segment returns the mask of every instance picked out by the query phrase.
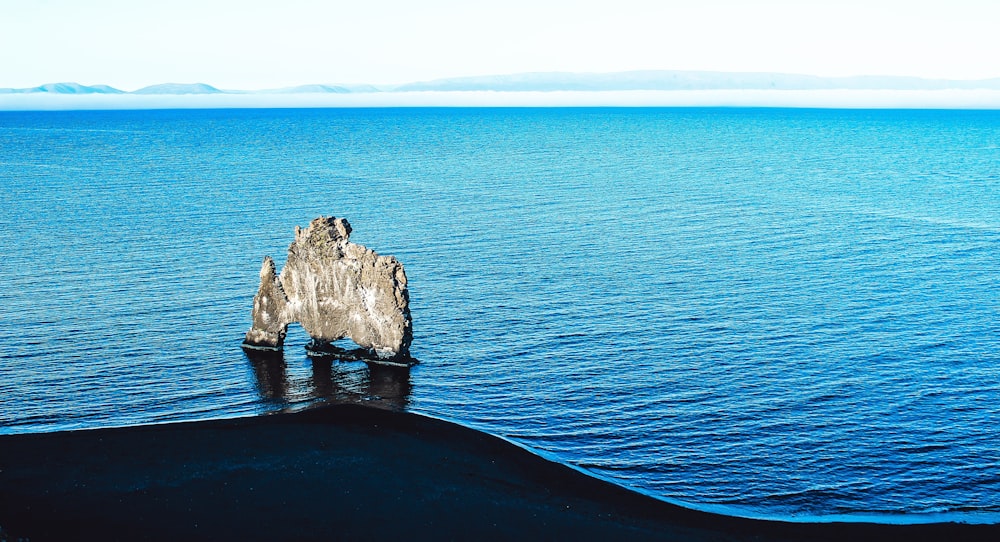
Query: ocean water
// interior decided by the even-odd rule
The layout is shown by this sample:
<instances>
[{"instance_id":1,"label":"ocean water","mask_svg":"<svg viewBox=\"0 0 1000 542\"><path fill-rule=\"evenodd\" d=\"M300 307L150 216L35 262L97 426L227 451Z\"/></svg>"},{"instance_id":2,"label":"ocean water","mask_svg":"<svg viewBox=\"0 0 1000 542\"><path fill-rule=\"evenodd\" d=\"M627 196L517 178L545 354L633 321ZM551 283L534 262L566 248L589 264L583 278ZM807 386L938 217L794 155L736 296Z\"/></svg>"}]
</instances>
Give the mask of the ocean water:
<instances>
[{"instance_id":1,"label":"ocean water","mask_svg":"<svg viewBox=\"0 0 1000 542\"><path fill-rule=\"evenodd\" d=\"M1000 521L1000 112L729 109L294 109L241 110L0 113L0 433L24 433L268 413L328 401L362 402L437 415L503 436L619 483L671 500L753 516ZM313 362L304 355L305 331L293 326L283 359L249 359L240 348L264 255L282 264L295 227L323 214L349 218L353 240L403 261L409 278L417 366L408 372L351 362Z\"/></svg>"}]
</instances>

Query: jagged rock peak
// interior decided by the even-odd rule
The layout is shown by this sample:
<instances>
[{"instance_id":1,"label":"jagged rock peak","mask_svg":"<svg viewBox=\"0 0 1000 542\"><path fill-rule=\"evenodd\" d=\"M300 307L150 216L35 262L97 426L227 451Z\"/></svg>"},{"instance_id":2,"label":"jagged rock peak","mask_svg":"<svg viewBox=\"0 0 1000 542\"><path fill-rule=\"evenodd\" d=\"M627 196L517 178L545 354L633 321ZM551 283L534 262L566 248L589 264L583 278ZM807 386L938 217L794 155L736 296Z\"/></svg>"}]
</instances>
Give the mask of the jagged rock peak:
<instances>
[{"instance_id":1,"label":"jagged rock peak","mask_svg":"<svg viewBox=\"0 0 1000 542\"><path fill-rule=\"evenodd\" d=\"M312 220L305 230L301 229L297 224L295 228L295 242L310 242L323 244L327 242L347 242L352 231L352 227L346 219L333 217L319 217Z\"/></svg>"}]
</instances>

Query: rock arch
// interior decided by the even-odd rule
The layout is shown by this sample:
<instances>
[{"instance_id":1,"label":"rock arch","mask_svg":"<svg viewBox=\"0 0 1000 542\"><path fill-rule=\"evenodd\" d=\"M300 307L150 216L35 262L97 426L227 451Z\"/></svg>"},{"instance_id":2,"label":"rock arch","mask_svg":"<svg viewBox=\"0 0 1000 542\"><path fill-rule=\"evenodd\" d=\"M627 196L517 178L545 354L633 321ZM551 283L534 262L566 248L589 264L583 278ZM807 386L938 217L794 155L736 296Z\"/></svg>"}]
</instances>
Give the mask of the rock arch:
<instances>
[{"instance_id":1,"label":"rock arch","mask_svg":"<svg viewBox=\"0 0 1000 542\"><path fill-rule=\"evenodd\" d=\"M296 226L294 242L289 246L287 261L279 275L272 257L265 257L260 272L260 284L253 303L252 327L246 334L244 346L248 348L282 350L288 324L299 322L312 338L312 347L318 351L330 345L330 351L338 350L329 343L348 337L374 359L401 362L410 362L409 348L412 340L412 325L408 304L407 279L402 264L392 256L381 256L363 246L348 241L352 229L346 218L321 217L314 219L304 230Z\"/></svg>"}]
</instances>

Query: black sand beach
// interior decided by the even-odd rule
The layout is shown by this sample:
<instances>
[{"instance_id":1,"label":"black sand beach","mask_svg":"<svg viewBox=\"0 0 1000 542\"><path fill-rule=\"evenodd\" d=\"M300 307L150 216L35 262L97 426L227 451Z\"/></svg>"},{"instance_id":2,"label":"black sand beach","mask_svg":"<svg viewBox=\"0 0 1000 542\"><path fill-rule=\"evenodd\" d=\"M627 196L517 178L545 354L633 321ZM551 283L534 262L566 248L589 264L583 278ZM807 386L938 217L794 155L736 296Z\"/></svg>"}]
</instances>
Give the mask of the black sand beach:
<instances>
[{"instance_id":1,"label":"black sand beach","mask_svg":"<svg viewBox=\"0 0 1000 542\"><path fill-rule=\"evenodd\" d=\"M955 524L889 525L850 523L805 524L740 519L685 509L630 491L537 456L503 440L452 423L416 415L350 405L332 405L299 412L258 417L71 432L0 437L0 527L9 541L24 537L36 542L55 540L515 540L999 540L1000 526Z\"/></svg>"}]
</instances>

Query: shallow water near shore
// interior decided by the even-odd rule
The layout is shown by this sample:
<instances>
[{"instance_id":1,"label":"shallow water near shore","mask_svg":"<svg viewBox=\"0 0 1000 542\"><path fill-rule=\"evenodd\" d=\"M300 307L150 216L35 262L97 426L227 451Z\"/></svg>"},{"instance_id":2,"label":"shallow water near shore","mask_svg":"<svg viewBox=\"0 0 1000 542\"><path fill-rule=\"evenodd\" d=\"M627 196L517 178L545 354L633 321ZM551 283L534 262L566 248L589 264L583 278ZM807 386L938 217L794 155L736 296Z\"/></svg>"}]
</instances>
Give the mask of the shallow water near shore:
<instances>
[{"instance_id":1,"label":"shallow water near shore","mask_svg":"<svg viewBox=\"0 0 1000 542\"><path fill-rule=\"evenodd\" d=\"M0 113L0 284L0 433L25 433L262 413L324 401L373 403L437 415L505 437L626 485L664 498L770 517L850 516L1000 518L1000 112L735 109L351 109ZM313 362L304 355L305 333L294 327L280 360L249 359L240 348L264 254L281 266L295 228L320 215L346 216L354 227L352 240L403 261L409 277L417 366L403 374L356 363Z\"/></svg>"}]
</instances>

